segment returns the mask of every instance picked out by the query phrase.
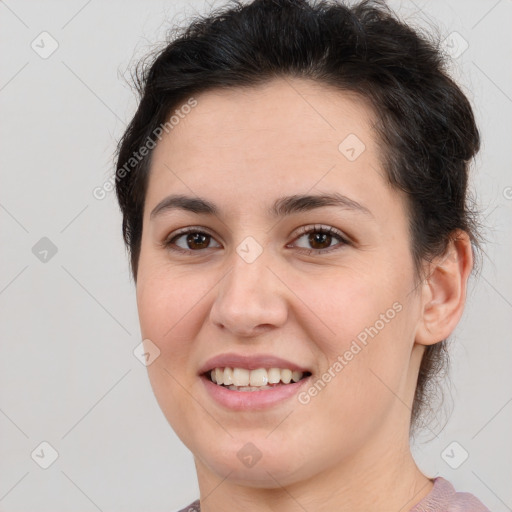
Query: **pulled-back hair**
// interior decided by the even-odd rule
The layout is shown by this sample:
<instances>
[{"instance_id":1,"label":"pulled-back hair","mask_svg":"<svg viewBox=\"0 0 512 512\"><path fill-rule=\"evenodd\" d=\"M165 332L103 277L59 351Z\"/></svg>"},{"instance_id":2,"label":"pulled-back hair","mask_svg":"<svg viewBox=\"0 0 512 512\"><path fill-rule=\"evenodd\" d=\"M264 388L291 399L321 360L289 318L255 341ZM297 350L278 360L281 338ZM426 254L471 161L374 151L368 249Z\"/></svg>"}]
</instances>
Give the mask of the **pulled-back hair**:
<instances>
[{"instance_id":1,"label":"pulled-back hair","mask_svg":"<svg viewBox=\"0 0 512 512\"><path fill-rule=\"evenodd\" d=\"M480 245L476 217L467 188L469 164L479 148L479 135L469 101L449 76L439 40L413 29L396 17L382 1L364 1L351 6L332 0L255 0L249 3L232 0L227 5L205 16L198 16L173 34L166 47L137 67L136 84L140 97L137 111L119 142L117 156L116 192L123 217L123 237L130 254L132 274L136 282L141 242L144 204L150 171L151 151L127 170L126 164L166 121L176 108L194 96L206 91L222 88L254 87L279 77L304 78L359 95L373 107L383 166L389 185L406 194L410 223L411 251L419 283L423 278L422 263L442 254L458 229L468 232L474 250ZM413 428L437 389L436 378L447 365L448 355L445 340L426 347L420 367L411 418Z\"/></svg>"}]
</instances>

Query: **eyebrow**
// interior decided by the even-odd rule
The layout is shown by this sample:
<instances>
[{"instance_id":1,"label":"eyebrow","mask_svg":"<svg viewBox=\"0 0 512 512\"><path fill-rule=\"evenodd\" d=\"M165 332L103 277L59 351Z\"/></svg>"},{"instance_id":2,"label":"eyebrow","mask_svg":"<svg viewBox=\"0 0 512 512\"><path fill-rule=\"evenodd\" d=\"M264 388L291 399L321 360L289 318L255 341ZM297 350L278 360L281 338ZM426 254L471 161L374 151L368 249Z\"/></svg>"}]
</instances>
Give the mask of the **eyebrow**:
<instances>
[{"instance_id":1,"label":"eyebrow","mask_svg":"<svg viewBox=\"0 0 512 512\"><path fill-rule=\"evenodd\" d=\"M374 217L369 209L356 201L338 193L330 193L332 194L310 195L295 195L282 197L277 199L267 213L273 217L284 217L295 213L313 210L319 208L333 206L348 210L359 212ZM219 216L221 210L213 203L203 198L197 197L191 197L183 195L171 195L166 197L155 206L150 215L150 219L154 219L166 212L177 209L199 214Z\"/></svg>"}]
</instances>

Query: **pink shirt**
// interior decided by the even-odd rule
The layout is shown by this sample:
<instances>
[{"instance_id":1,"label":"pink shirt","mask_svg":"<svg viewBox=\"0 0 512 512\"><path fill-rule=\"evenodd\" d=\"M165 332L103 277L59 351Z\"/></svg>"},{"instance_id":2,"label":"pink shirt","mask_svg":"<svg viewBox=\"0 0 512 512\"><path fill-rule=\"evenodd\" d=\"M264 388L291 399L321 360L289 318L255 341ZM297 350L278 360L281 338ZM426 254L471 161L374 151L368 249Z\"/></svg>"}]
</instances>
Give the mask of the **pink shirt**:
<instances>
[{"instance_id":1,"label":"pink shirt","mask_svg":"<svg viewBox=\"0 0 512 512\"><path fill-rule=\"evenodd\" d=\"M408 512L490 512L488 508L483 505L475 496L467 492L456 492L452 484L447 480L441 477L434 478L434 486L430 493L426 496L415 506Z\"/></svg>"},{"instance_id":2,"label":"pink shirt","mask_svg":"<svg viewBox=\"0 0 512 512\"><path fill-rule=\"evenodd\" d=\"M434 478L434 485L430 493L426 496L414 507L408 512L491 512L473 495L466 492L456 492L452 484L447 480L441 477ZM187 507L178 512L200 512L200 503L197 499Z\"/></svg>"}]
</instances>

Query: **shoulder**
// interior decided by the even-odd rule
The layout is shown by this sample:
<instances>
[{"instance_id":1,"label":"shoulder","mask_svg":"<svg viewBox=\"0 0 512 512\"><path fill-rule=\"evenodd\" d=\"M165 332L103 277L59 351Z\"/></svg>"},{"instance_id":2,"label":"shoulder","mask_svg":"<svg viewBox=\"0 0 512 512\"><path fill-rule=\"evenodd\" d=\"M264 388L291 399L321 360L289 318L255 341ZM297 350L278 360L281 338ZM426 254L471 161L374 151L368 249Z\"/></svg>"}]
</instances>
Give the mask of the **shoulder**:
<instances>
[{"instance_id":1,"label":"shoulder","mask_svg":"<svg viewBox=\"0 0 512 512\"><path fill-rule=\"evenodd\" d=\"M430 493L417 504L410 512L490 512L488 508L477 498L473 494L466 492L457 492L449 481L441 477L434 478L434 486ZM199 499L177 512L200 512L200 503Z\"/></svg>"},{"instance_id":2,"label":"shoulder","mask_svg":"<svg viewBox=\"0 0 512 512\"><path fill-rule=\"evenodd\" d=\"M178 511L179 512L200 512L200 500L198 499L186 507Z\"/></svg>"},{"instance_id":3,"label":"shoulder","mask_svg":"<svg viewBox=\"0 0 512 512\"><path fill-rule=\"evenodd\" d=\"M449 481L441 477L434 478L434 486L430 493L417 504L410 512L490 512L488 508L477 498L473 494L466 492L457 492Z\"/></svg>"}]
</instances>

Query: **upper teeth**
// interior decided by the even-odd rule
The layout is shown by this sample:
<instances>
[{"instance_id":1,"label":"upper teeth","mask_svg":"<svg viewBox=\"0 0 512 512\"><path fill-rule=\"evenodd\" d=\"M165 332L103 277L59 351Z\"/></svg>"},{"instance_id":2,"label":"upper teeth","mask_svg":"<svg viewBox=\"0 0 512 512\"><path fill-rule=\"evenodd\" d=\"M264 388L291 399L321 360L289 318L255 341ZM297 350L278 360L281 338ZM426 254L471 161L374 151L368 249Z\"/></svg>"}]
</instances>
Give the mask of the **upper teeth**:
<instances>
[{"instance_id":1,"label":"upper teeth","mask_svg":"<svg viewBox=\"0 0 512 512\"><path fill-rule=\"evenodd\" d=\"M220 385L249 386L264 386L268 384L278 384L280 381L287 385L291 381L297 382L302 378L303 372L286 369L272 368L268 369L262 368L251 370L240 368L214 368L210 373L212 381Z\"/></svg>"}]
</instances>

